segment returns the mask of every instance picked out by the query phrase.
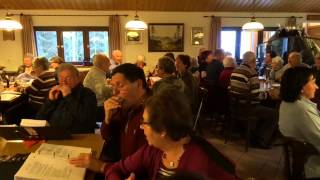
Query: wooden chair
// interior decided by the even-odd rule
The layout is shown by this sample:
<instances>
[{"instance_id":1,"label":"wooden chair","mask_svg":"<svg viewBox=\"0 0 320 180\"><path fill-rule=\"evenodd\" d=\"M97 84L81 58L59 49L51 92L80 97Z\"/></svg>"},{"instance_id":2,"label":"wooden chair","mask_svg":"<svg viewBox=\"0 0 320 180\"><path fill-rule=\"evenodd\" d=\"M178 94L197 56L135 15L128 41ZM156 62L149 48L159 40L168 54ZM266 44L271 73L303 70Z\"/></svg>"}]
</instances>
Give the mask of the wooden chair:
<instances>
[{"instance_id":1,"label":"wooden chair","mask_svg":"<svg viewBox=\"0 0 320 180\"><path fill-rule=\"evenodd\" d=\"M301 180L306 179L305 177L304 166L308 159L311 155L319 155L319 153L315 147L313 145L306 142L299 141L293 138L285 137L284 138L284 144L283 148L285 157L285 168L287 176L287 179L294 180Z\"/></svg>"},{"instance_id":2,"label":"wooden chair","mask_svg":"<svg viewBox=\"0 0 320 180\"><path fill-rule=\"evenodd\" d=\"M230 115L227 120L229 128L228 129L225 138L225 143L227 143L233 131L233 128L236 121L243 122L245 123L246 129L245 148L245 152L247 152L250 144L250 131L252 128L253 122L254 124L257 120L257 119L252 111L253 110L255 105L253 103L252 105L252 100L249 95L245 95L236 93L229 91L230 105Z\"/></svg>"}]
</instances>

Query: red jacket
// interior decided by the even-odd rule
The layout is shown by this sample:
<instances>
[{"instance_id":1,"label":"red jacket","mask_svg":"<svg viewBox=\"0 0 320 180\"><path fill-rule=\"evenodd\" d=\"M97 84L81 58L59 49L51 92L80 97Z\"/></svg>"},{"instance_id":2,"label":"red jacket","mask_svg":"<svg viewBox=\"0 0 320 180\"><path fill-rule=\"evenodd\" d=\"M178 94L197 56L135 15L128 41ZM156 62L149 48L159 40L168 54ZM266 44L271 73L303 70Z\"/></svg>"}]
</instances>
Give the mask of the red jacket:
<instances>
[{"instance_id":1,"label":"red jacket","mask_svg":"<svg viewBox=\"0 0 320 180\"><path fill-rule=\"evenodd\" d=\"M218 82L220 87L224 88L222 89L227 89L230 83L230 78L232 73L234 69L233 67L228 67L224 68L222 72L220 74L219 78L219 82Z\"/></svg>"},{"instance_id":2,"label":"red jacket","mask_svg":"<svg viewBox=\"0 0 320 180\"><path fill-rule=\"evenodd\" d=\"M143 104L139 106L126 111L121 109L114 115L110 118L110 122L108 125L103 122L101 128L101 134L108 144L108 142L111 138L117 141L120 141L119 146L120 144L120 152L121 158L125 158L130 155L137 151L140 147L146 143L146 140L143 132L140 128L140 124L142 119L142 115L144 110Z\"/></svg>"},{"instance_id":3,"label":"red jacket","mask_svg":"<svg viewBox=\"0 0 320 180\"><path fill-rule=\"evenodd\" d=\"M127 158L116 163L108 169L105 175L105 179L112 180L118 180L127 178L131 173L135 173L136 176L147 175L149 180L156 180L161 163L163 152L157 148L150 146L146 145L141 147L137 152ZM192 140L190 143L185 145L185 150L182 156L181 156L177 170L178 171L190 172L199 174L209 179L226 180L233 180L238 178L234 175L230 174L219 165L213 160L209 156L203 149L199 144Z\"/></svg>"}]
</instances>

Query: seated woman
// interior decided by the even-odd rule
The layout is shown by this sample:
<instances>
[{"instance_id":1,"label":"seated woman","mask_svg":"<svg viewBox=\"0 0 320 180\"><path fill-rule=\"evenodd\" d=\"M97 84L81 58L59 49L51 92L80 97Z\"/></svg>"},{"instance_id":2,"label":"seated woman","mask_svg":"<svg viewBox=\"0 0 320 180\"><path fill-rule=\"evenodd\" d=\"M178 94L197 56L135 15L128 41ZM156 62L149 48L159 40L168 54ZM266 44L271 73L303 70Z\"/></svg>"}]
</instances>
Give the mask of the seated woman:
<instances>
[{"instance_id":1,"label":"seated woman","mask_svg":"<svg viewBox=\"0 0 320 180\"><path fill-rule=\"evenodd\" d=\"M186 88L185 86L184 92L187 96L189 99L190 104L192 108L192 110L195 114L197 108L198 102L198 85L196 80L190 71L188 70L190 66L190 56L182 54L179 54L176 58L175 64L178 76L177 74L177 76L182 79L185 84Z\"/></svg>"},{"instance_id":2,"label":"seated woman","mask_svg":"<svg viewBox=\"0 0 320 180\"><path fill-rule=\"evenodd\" d=\"M184 92L186 87L185 88L185 83L181 79L176 77L174 74L176 70L175 64L172 58L164 56L165 57L161 57L158 61L157 67L157 75L162 79L154 83L150 83L153 84L152 89L152 90L154 94L164 89L173 87L181 91L182 92Z\"/></svg>"},{"instance_id":3,"label":"seated woman","mask_svg":"<svg viewBox=\"0 0 320 180\"><path fill-rule=\"evenodd\" d=\"M281 132L284 136L294 138L298 140L307 142L315 146L320 153L320 117L319 112L317 109L317 105L309 100L314 97L315 91L319 88L316 84L316 80L312 72L312 70L306 67L296 67L294 68L290 68L286 70L282 78L281 82L280 95L283 101L280 106L279 123L279 128ZM320 156L311 156L305 166L305 172L307 178L320 178Z\"/></svg>"},{"instance_id":4,"label":"seated woman","mask_svg":"<svg viewBox=\"0 0 320 180\"><path fill-rule=\"evenodd\" d=\"M172 176L177 173L184 172L191 172L210 179L235 179L236 177L230 173L211 157L202 146L204 139L201 144L197 137L192 137L192 117L190 107L187 102L186 98L183 93L174 88L170 89L166 89L153 96L146 101L143 115L143 119L140 126L143 130L149 145L142 146L137 152L125 159L121 160L112 166L105 174L105 179L119 179L138 177L144 176L144 178L154 180Z\"/></svg>"},{"instance_id":5,"label":"seated woman","mask_svg":"<svg viewBox=\"0 0 320 180\"><path fill-rule=\"evenodd\" d=\"M227 89L230 83L230 80L231 74L235 68L237 64L236 63L234 58L230 56L226 56L223 60L223 64L224 68L220 74L218 83L219 87L224 88L222 89Z\"/></svg>"}]
</instances>

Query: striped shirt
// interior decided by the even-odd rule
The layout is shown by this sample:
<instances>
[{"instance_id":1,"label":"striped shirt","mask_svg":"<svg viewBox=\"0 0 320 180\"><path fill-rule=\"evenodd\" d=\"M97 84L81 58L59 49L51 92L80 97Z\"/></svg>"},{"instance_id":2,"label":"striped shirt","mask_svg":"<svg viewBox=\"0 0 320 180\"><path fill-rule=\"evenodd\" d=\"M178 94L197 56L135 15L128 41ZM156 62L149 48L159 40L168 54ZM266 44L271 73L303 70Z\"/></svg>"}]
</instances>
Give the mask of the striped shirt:
<instances>
[{"instance_id":1,"label":"striped shirt","mask_svg":"<svg viewBox=\"0 0 320 180\"><path fill-rule=\"evenodd\" d=\"M163 162L161 162L160 167L158 171L158 179L165 179L172 176L176 174L177 168L171 169L168 168L164 166Z\"/></svg>"},{"instance_id":2,"label":"striped shirt","mask_svg":"<svg viewBox=\"0 0 320 180\"><path fill-rule=\"evenodd\" d=\"M29 96L29 100L31 104L40 105L44 104L44 103L48 96L49 91L50 91L53 86L57 85L57 81L56 81L54 72L44 71L32 82L31 86L26 89L25 91L28 96Z\"/></svg>"},{"instance_id":3,"label":"striped shirt","mask_svg":"<svg viewBox=\"0 0 320 180\"><path fill-rule=\"evenodd\" d=\"M258 98L260 92L259 91L260 87L260 83L258 78L258 74L256 70L251 68L247 65L246 64L242 64L232 72L230 80L230 91L240 94L244 94L253 95L250 97L254 98Z\"/></svg>"}]
</instances>

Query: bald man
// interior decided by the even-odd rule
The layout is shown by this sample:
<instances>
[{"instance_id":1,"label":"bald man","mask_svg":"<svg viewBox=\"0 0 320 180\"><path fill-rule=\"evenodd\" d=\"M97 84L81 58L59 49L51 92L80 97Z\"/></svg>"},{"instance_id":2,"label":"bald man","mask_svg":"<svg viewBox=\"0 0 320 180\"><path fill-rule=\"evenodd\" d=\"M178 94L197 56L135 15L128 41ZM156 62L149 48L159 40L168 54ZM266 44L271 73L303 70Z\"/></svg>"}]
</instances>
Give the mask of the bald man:
<instances>
[{"instance_id":1,"label":"bald man","mask_svg":"<svg viewBox=\"0 0 320 180\"><path fill-rule=\"evenodd\" d=\"M288 63L280 69L280 72L278 72L282 75L279 77L282 77L283 74L287 69L296 67L300 66L305 67L309 67L308 65L302 62L302 58L300 53L296 52L291 52L288 57ZM280 81L282 79L280 78L279 78Z\"/></svg>"},{"instance_id":2,"label":"bald man","mask_svg":"<svg viewBox=\"0 0 320 180\"><path fill-rule=\"evenodd\" d=\"M110 70L111 70L120 65L121 63L122 65L122 52L119 50L114 50L112 53L112 59L110 61L111 65L110 66Z\"/></svg>"},{"instance_id":3,"label":"bald man","mask_svg":"<svg viewBox=\"0 0 320 180\"><path fill-rule=\"evenodd\" d=\"M93 66L89 71L85 78L83 83L84 87L86 87L90 89L95 93L97 101L98 113L98 118L97 116L98 121L102 121L104 118L104 107L103 109L104 101L107 100L112 94L112 89L106 85L106 75L109 71L110 65L110 61L108 57L106 55L102 54L95 54L93 58Z\"/></svg>"}]
</instances>

